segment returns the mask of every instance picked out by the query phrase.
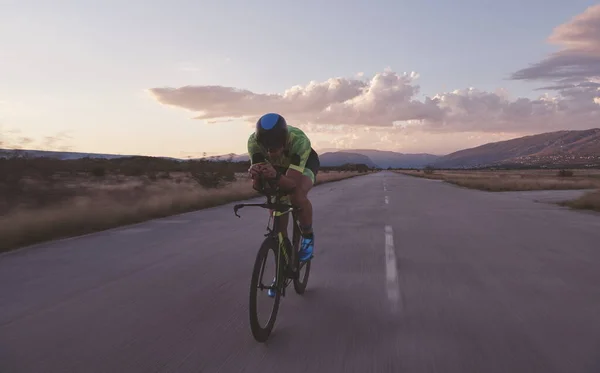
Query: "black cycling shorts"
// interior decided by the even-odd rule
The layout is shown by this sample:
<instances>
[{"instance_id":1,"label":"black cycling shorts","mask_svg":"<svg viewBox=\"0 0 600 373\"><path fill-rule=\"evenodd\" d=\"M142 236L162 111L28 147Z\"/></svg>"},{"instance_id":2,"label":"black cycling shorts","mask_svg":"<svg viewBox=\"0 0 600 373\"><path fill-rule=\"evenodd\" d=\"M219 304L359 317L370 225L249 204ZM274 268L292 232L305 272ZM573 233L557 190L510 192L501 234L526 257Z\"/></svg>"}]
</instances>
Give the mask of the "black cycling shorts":
<instances>
[{"instance_id":1,"label":"black cycling shorts","mask_svg":"<svg viewBox=\"0 0 600 373\"><path fill-rule=\"evenodd\" d=\"M320 162L319 157L315 150L311 148L311 152L307 160L305 167L309 169L314 173L315 183L320 166Z\"/></svg>"},{"instance_id":2,"label":"black cycling shorts","mask_svg":"<svg viewBox=\"0 0 600 373\"><path fill-rule=\"evenodd\" d=\"M313 173L314 177L314 182L316 182L317 176L320 166L320 162L319 157L315 150L311 148L311 151L305 165L305 169L308 169ZM279 166L274 166L275 169L281 173L284 174L286 173L288 168Z\"/></svg>"}]
</instances>

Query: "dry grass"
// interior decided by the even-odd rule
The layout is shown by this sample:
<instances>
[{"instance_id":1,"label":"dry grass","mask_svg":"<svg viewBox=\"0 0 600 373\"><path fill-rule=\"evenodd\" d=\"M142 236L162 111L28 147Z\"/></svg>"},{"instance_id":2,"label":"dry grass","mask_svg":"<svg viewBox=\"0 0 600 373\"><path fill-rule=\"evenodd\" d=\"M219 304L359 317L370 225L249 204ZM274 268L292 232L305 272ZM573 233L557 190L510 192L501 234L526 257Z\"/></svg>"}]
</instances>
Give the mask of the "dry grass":
<instances>
[{"instance_id":1,"label":"dry grass","mask_svg":"<svg viewBox=\"0 0 600 373\"><path fill-rule=\"evenodd\" d=\"M522 191L545 190L590 189L600 188L600 170L574 170L574 176L568 177L561 177L557 175L558 170L525 170L503 171L436 171L429 174L423 172L411 171L397 171L397 172L413 176L442 180L446 182L468 188L489 191Z\"/></svg>"},{"instance_id":2,"label":"dry grass","mask_svg":"<svg viewBox=\"0 0 600 373\"><path fill-rule=\"evenodd\" d=\"M43 241L89 233L119 226L215 206L231 202L259 196L251 187L248 178L242 177L222 188L206 189L199 186L185 177L176 175L171 179L150 183L144 178L135 177L108 179L101 182L86 179L75 182L71 180L70 187L79 189L76 196L53 206L34 208L20 207L0 217L0 252ZM362 175L357 172L329 172L319 173L317 184L325 183Z\"/></svg>"},{"instance_id":3,"label":"dry grass","mask_svg":"<svg viewBox=\"0 0 600 373\"><path fill-rule=\"evenodd\" d=\"M596 190L585 194L579 198L561 203L561 205L566 206L577 209L582 209L598 211L600 212L600 190Z\"/></svg>"}]
</instances>

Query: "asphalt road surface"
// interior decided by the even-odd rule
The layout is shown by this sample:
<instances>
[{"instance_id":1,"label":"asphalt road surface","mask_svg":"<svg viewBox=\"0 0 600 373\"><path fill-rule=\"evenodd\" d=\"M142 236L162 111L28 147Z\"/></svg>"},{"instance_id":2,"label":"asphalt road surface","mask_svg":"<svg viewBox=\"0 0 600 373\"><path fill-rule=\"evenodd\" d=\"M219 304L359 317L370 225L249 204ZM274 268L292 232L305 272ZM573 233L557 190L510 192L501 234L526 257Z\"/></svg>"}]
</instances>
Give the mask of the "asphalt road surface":
<instances>
[{"instance_id":1,"label":"asphalt road surface","mask_svg":"<svg viewBox=\"0 0 600 373\"><path fill-rule=\"evenodd\" d=\"M487 193L388 172L379 173L319 186L312 191L317 248L308 288L303 297L291 291L282 301L275 329L267 344L255 343L248 326L248 293L252 264L268 219L263 209L241 209L242 219L233 216L232 204L90 235L39 245L0 256L0 373L85 372L444 372L528 372L600 372L600 214L572 211L552 204L536 202L522 193Z\"/></svg>"}]
</instances>

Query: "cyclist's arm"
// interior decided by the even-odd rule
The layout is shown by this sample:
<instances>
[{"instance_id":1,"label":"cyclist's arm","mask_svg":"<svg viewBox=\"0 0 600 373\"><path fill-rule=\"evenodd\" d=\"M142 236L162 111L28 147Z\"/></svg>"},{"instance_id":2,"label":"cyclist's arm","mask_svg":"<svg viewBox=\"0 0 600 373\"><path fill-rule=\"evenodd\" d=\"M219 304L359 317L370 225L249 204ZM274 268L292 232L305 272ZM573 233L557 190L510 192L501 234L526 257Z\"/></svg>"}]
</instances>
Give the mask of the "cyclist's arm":
<instances>
[{"instance_id":1,"label":"cyclist's arm","mask_svg":"<svg viewBox=\"0 0 600 373\"><path fill-rule=\"evenodd\" d=\"M248 138L247 147L248 155L250 159L251 166L249 172L252 177L253 181L252 186L254 190L260 191L264 186L261 182L260 178L252 176L254 173L251 169L267 164L266 158L262 152L253 135Z\"/></svg>"},{"instance_id":2,"label":"cyclist's arm","mask_svg":"<svg viewBox=\"0 0 600 373\"><path fill-rule=\"evenodd\" d=\"M290 152L291 162L285 175L280 178L279 184L282 188L292 190L301 183L301 179L309 156L311 152L311 143L307 136L302 136L295 141Z\"/></svg>"},{"instance_id":3,"label":"cyclist's arm","mask_svg":"<svg viewBox=\"0 0 600 373\"><path fill-rule=\"evenodd\" d=\"M247 145L247 149L250 160L252 166L256 164L266 164L267 162L265 157L260 148L253 135L248 138Z\"/></svg>"}]
</instances>

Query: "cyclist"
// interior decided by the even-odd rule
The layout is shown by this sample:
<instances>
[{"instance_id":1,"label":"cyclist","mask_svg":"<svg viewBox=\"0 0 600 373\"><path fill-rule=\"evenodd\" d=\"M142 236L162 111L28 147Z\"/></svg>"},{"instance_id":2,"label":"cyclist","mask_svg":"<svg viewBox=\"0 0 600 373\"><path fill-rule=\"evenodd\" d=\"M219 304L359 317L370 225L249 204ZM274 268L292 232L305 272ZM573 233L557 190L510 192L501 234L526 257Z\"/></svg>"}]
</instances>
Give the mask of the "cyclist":
<instances>
[{"instance_id":1,"label":"cyclist","mask_svg":"<svg viewBox=\"0 0 600 373\"><path fill-rule=\"evenodd\" d=\"M312 227L312 205L307 195L315 183L320 163L318 155L311 146L311 142L304 132L298 128L287 124L283 116L276 113L267 113L256 121L255 132L250 135L247 144L251 165L249 172L253 180L253 189L262 190L265 186L260 184L258 175L262 174L267 181L275 184L285 191L290 191L290 199L293 204L301 208L298 217L302 234L301 247L299 254L301 261L307 261L313 257L314 243L314 233ZM281 219L283 236L287 237L288 214L284 214Z\"/></svg>"}]
</instances>

